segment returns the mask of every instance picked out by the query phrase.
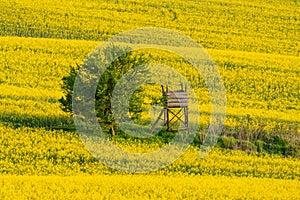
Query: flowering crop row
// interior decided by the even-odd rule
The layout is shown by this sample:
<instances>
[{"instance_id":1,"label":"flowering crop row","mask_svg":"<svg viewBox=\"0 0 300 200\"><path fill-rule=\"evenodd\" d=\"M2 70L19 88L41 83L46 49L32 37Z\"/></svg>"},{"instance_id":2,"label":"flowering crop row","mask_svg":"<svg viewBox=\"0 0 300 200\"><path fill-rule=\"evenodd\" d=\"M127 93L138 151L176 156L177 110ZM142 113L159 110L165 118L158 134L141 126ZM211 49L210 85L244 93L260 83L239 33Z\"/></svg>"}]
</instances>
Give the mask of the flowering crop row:
<instances>
[{"instance_id":1,"label":"flowering crop row","mask_svg":"<svg viewBox=\"0 0 300 200\"><path fill-rule=\"evenodd\" d=\"M0 14L0 32L2 36L42 37L47 38L75 39L92 40L102 40L114 34L127 30L139 27L151 26L167 28L180 31L196 40L207 48L239 50L254 52L276 53L288 55L300 55L296 44L299 43L299 6L298 1L281 1L279 0L267 2L258 0L253 1L225 0L201 1L197 2L180 0L178 1L157 1L146 2L142 0L118 1L113 0L99 1L80 1L54 0L50 2L46 0L42 0L37 2L19 0L12 2L8 0L4 0L0 2L0 7L4 8Z\"/></svg>"},{"instance_id":2,"label":"flowering crop row","mask_svg":"<svg viewBox=\"0 0 300 200\"><path fill-rule=\"evenodd\" d=\"M122 174L124 173L112 170L94 159L85 148L75 133L60 131L51 131L40 128L16 128L0 125L0 173L10 175L62 175L66 176L73 175L84 175L91 174L95 175L108 174ZM207 156L203 159L199 159L199 152L197 147L191 147L181 157L172 164L159 171L148 173L152 175L204 175L233 176L240 177L254 177L265 178L288 179L295 179L300 180L300 161L296 158L283 158L275 155L249 154L243 151L238 151L215 149ZM148 144L136 141L123 139L116 142L116 144L130 152L147 152L157 150L162 144ZM114 155L117 157L121 155Z\"/></svg>"},{"instance_id":3,"label":"flowering crop row","mask_svg":"<svg viewBox=\"0 0 300 200\"><path fill-rule=\"evenodd\" d=\"M9 199L75 199L292 199L297 199L300 195L300 185L298 181L294 180L285 180L227 177L199 176L177 176L173 177L167 176L135 175L117 175L113 176L101 175L96 176L74 176L68 177L50 176L46 177L42 176L0 176L0 198L4 200Z\"/></svg>"}]
</instances>

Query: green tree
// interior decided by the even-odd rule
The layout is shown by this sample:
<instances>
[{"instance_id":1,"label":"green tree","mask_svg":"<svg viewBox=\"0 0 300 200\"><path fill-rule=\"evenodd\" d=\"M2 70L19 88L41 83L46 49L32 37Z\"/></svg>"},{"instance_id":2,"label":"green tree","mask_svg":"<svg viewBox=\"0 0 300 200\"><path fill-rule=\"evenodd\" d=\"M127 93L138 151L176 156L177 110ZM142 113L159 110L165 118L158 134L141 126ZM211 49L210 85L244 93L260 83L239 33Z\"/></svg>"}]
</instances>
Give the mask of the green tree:
<instances>
[{"instance_id":1,"label":"green tree","mask_svg":"<svg viewBox=\"0 0 300 200\"><path fill-rule=\"evenodd\" d=\"M107 58L118 57L103 71L98 83L95 96L95 102L96 114L102 128L105 132L109 132L113 135L117 134L116 133L115 129L117 125L115 122L114 117L112 113L111 101L112 97L112 93L119 79L132 68L148 63L145 55L130 51L126 48L117 46L110 46L100 52L95 51L86 59L83 65L91 65L91 66L97 64L99 60L102 63L106 63ZM75 67L71 66L69 74L62 79L63 81L62 89L64 94L64 96L59 100L61 104L61 108L66 112L72 112L73 85L74 85L76 77L81 67L82 66L76 65ZM129 109L131 113L133 119L137 120L140 119L141 113L143 111L142 107L143 101L143 91L142 87L138 87L138 89L134 92L129 103ZM147 76L147 71L145 67L145 71L142 72L140 71L136 73L143 73L143 75Z\"/></svg>"}]
</instances>

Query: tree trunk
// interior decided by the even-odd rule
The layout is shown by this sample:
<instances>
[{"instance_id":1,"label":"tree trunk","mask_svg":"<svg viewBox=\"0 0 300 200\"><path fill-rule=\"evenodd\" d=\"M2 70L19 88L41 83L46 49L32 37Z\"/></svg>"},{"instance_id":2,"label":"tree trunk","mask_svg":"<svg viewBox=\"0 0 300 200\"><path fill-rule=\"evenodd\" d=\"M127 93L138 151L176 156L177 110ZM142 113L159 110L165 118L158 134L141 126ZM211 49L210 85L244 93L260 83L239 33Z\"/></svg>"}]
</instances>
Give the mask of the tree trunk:
<instances>
[{"instance_id":1,"label":"tree trunk","mask_svg":"<svg viewBox=\"0 0 300 200\"><path fill-rule=\"evenodd\" d=\"M112 125L110 128L111 135L114 136L115 136L115 134L114 127Z\"/></svg>"}]
</instances>

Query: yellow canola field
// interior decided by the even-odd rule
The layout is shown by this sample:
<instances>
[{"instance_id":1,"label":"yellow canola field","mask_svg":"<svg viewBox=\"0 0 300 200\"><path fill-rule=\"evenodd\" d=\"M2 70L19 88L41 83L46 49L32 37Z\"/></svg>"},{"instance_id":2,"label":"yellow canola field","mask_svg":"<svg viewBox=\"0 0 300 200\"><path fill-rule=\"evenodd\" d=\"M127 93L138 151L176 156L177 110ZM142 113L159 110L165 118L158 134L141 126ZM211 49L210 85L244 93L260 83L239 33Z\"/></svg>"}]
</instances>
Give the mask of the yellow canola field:
<instances>
[{"instance_id":1,"label":"yellow canola field","mask_svg":"<svg viewBox=\"0 0 300 200\"><path fill-rule=\"evenodd\" d=\"M300 198L300 184L298 180L287 180L248 178L242 178L218 176L171 176L129 175L116 175L112 176L102 175L96 176L68 176L64 177L56 176L0 176L0 197L2 200L17 199L21 200L30 199L48 199L46 200L57 199L150 199L229 199L287 199L291 200Z\"/></svg>"},{"instance_id":2,"label":"yellow canola field","mask_svg":"<svg viewBox=\"0 0 300 200\"><path fill-rule=\"evenodd\" d=\"M13 1L1 0L0 7L4 8L0 14L0 36L9 36L35 37L101 41L114 34L139 27L161 27L179 31L190 36L206 48L229 50L239 50L251 52L278 53L278 54L299 56L298 46L299 42L299 2L290 0L277 0L271 1L255 0L251 1L229 0L219 0L201 1L171 0L166 1L156 0L151 1L137 0L115 0L95 1L85 0L81 1L57 0L50 1L46 0L33 1L29 0L19 0Z\"/></svg>"},{"instance_id":3,"label":"yellow canola field","mask_svg":"<svg viewBox=\"0 0 300 200\"><path fill-rule=\"evenodd\" d=\"M58 129L72 124L70 116L61 111L58 99L62 97L61 79L69 73L69 66L81 64L83 60L102 40L120 32L141 27L158 27L176 30L191 37L203 46L215 61L224 82L227 94L227 116L224 124L230 128L223 134L245 140L253 137L257 139L272 132L285 138L297 148L300 144L300 98L299 15L300 17L299 0L275 0L271 1L259 0L246 1L234 0L216 0L202 1L172 0L168 1L122 0L38 0L0 0L0 27L0 199L300 199L300 160L296 157L282 157L278 155L233 150L215 149L203 159L199 159L199 147L192 146L175 162L159 171L137 175L132 175L114 170L95 160L85 148L76 133ZM151 55L156 62L174 67L188 79L197 88L195 92L199 97L202 117L200 123L204 126L209 123L210 106L208 93L203 82L188 65L176 56L160 52ZM150 144L118 138L115 143L124 149L134 152L147 152L157 150L163 143ZM159 90L150 91L148 96L160 94ZM248 134L244 127L253 129L253 135Z\"/></svg>"},{"instance_id":4,"label":"yellow canola field","mask_svg":"<svg viewBox=\"0 0 300 200\"><path fill-rule=\"evenodd\" d=\"M27 127L14 128L0 125L0 173L4 175L39 175L44 176L49 175L76 176L112 174L126 174L126 173L115 171L96 160L92 156L85 148L76 133L59 130L46 130L43 128L25 128ZM208 175L244 177L271 178L291 180L300 180L300 160L296 158L290 157L284 158L278 155L273 155L253 153L248 153L244 151L238 151L219 149L214 149L201 160L198 147L192 146L178 159L175 162L161 170L149 173L149 175L167 175L171 176L176 175ZM153 143L149 144L131 140L120 139L114 142L123 149L132 152L142 153L155 151L165 144ZM128 168L133 167L128 164Z\"/></svg>"},{"instance_id":5,"label":"yellow canola field","mask_svg":"<svg viewBox=\"0 0 300 200\"><path fill-rule=\"evenodd\" d=\"M69 66L75 66L82 63L83 59L100 43L93 41L42 39L10 37L0 37L0 63L2 67L0 74L0 92L1 98L0 110L5 121L15 121L23 124L39 126L54 126L68 121L68 116L62 112L57 101L62 95L61 87L62 83L61 79L69 73ZM300 58L295 56L287 56L283 55L207 49L219 70L226 89L227 106L226 110L227 114L225 124L231 127L238 127L248 122L253 128L263 126L268 130L279 128L297 130L300 112L299 85ZM150 52L149 54L158 64L165 64L174 68L187 78L190 83L198 89L194 90L200 101L200 110L202 114L201 124L207 125L210 119L209 115L211 111L208 92L203 81L190 66L180 58L164 52ZM159 90L148 90L148 95L153 97L161 94Z\"/></svg>"}]
</instances>

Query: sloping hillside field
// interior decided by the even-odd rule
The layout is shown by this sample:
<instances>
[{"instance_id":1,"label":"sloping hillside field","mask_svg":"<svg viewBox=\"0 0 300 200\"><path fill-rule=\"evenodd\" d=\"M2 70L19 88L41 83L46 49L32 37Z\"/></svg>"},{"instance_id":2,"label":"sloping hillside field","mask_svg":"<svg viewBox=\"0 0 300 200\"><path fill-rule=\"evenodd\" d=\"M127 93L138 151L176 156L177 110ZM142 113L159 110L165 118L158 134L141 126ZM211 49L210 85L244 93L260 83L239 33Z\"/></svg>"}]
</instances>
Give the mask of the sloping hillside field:
<instances>
[{"instance_id":1,"label":"sloping hillside field","mask_svg":"<svg viewBox=\"0 0 300 200\"><path fill-rule=\"evenodd\" d=\"M298 0L280 0L270 1L210 0L206 1L182 0L147 1L141 0L51 0L17 0L13 1L1 0L0 5L0 194L0 199L300 199L300 59L299 55L300 33L300 5ZM144 27L158 27L177 31L193 39L205 48L218 69L226 90L226 116L223 128L215 148L204 158L200 158L199 150L206 136L212 113L209 92L203 80L191 65L178 56L164 51L147 49L141 52L153 63L167 65L181 73L193 87L201 114L200 119L190 118L191 123L198 123L200 127L194 141L184 154L171 164L159 170L141 174L127 173L108 167L93 157L85 147L76 131L71 114L63 111L59 100L64 96L62 79L69 74L71 66L80 66L89 53L104 40L116 34L133 29ZM138 153L151 152L159 149L169 142L173 133L163 132L148 139L129 137L122 134L111 136L110 140L124 150ZM142 121L149 122L151 101L161 95L160 85L149 85L144 87ZM189 112L193 113L195 107L191 107ZM128 164L128 169L135 167Z\"/></svg>"}]
</instances>

